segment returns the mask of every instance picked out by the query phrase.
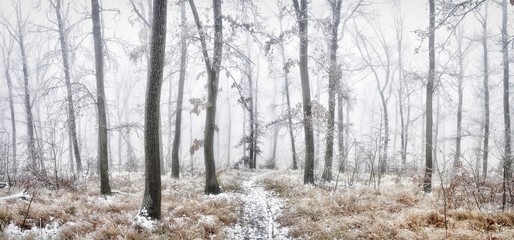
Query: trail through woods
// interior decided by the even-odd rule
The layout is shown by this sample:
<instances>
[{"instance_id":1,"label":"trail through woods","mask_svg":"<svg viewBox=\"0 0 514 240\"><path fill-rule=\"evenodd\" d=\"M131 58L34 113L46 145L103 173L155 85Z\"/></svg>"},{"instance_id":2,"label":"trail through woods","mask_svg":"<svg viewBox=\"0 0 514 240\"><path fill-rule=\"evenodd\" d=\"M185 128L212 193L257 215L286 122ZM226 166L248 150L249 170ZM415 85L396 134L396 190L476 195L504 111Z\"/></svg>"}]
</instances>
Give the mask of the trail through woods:
<instances>
[{"instance_id":1,"label":"trail through woods","mask_svg":"<svg viewBox=\"0 0 514 240\"><path fill-rule=\"evenodd\" d=\"M277 222L277 219L284 207L284 203L283 200L271 192L266 190L258 180L264 174L254 172L243 178L242 187L243 188L242 199L243 203L238 215L238 221L236 225L225 230L225 232L227 239L289 239L287 236L287 228L281 228Z\"/></svg>"}]
</instances>

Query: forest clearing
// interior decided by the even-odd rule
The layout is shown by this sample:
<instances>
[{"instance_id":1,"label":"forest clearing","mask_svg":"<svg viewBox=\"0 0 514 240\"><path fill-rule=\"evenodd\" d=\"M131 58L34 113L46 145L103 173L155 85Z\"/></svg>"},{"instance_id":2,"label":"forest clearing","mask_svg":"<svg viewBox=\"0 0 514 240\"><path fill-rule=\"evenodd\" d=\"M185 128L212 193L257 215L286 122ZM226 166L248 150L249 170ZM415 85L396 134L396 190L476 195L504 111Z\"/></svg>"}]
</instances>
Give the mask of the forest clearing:
<instances>
[{"instance_id":1,"label":"forest clearing","mask_svg":"<svg viewBox=\"0 0 514 240\"><path fill-rule=\"evenodd\" d=\"M203 195L202 176L186 176L178 181L163 176L163 212L161 221L149 221L135 217L142 197L143 181L141 174L129 173L112 177L112 184L119 190L108 196L101 196L96 193L98 181L89 179L74 186L67 186L57 191L34 185L28 189L28 197L24 199L19 198L2 201L0 213L1 238L6 239L407 239L514 239L514 213L501 211L500 206L489 205L486 199L478 205L468 197L456 193L446 196L447 208L445 215L443 194L438 189L428 196L420 190L420 181L407 176L385 175L380 187L374 188L372 183L367 181L367 176L358 176L350 187L347 176L340 176L339 181L315 186L302 184L301 171L254 170L228 170L218 174L223 187L223 193L216 195ZM454 186L462 190L461 194L472 194L467 185ZM8 191L2 191L2 197L23 190L15 188Z\"/></svg>"}]
</instances>

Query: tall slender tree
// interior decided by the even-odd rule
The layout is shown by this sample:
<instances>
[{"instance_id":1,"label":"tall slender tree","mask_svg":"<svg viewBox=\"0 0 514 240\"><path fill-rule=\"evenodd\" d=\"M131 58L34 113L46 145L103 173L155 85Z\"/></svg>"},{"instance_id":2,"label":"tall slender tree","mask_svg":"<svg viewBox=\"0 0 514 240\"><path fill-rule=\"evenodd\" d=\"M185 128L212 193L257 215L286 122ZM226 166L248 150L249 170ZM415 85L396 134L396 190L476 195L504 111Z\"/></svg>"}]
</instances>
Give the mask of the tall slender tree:
<instances>
[{"instance_id":1,"label":"tall slender tree","mask_svg":"<svg viewBox=\"0 0 514 240\"><path fill-rule=\"evenodd\" d=\"M179 178L180 171L179 152L181 137L182 110L184 89L184 85L186 73L187 58L187 44L186 40L187 34L187 30L185 10L185 4L186 0L182 0L180 3L181 21L181 38L180 42L181 46L180 69L179 82L177 100L176 118L175 125L175 135L173 140L172 157L172 176L175 178Z\"/></svg>"},{"instance_id":2,"label":"tall slender tree","mask_svg":"<svg viewBox=\"0 0 514 240\"><path fill-rule=\"evenodd\" d=\"M27 127L27 134L28 138L27 143L27 148L29 152L29 161L28 165L34 170L40 170L37 159L36 148L36 140L34 126L34 122L32 110L32 106L29 79L28 58L26 54L26 48L24 40L24 29L26 25L26 22L22 20L22 9L20 1L13 1L13 6L16 13L16 28L7 23L2 22L1 24L4 25L11 36L16 42L20 48L20 52L22 63L23 80L24 102L24 108L26 113Z\"/></svg>"},{"instance_id":3,"label":"tall slender tree","mask_svg":"<svg viewBox=\"0 0 514 240\"><path fill-rule=\"evenodd\" d=\"M429 0L429 68L428 77L426 87L426 101L425 105L426 109L425 140L425 171L423 187L423 192L428 193L432 191L432 187L433 155L433 142L432 138L433 132L432 128L433 126L432 99L434 89L435 73L435 5L435 0Z\"/></svg>"},{"instance_id":4,"label":"tall slender tree","mask_svg":"<svg viewBox=\"0 0 514 240\"><path fill-rule=\"evenodd\" d=\"M139 214L145 218L154 219L161 219L161 178L160 174L161 170L160 165L161 161L160 142L160 100L164 66L165 44L166 38L167 0L154 0L153 5L153 14L151 28L150 55L148 71L145 110L144 148L145 150L145 187L143 200Z\"/></svg>"},{"instance_id":5,"label":"tall slender tree","mask_svg":"<svg viewBox=\"0 0 514 240\"><path fill-rule=\"evenodd\" d=\"M482 162L482 176L484 180L487 178L488 164L489 146L490 124L490 117L489 82L489 77L488 36L487 26L488 20L488 5L486 2L484 5L484 14L478 13L478 19L482 27L482 36L481 40L483 55L483 81L484 103L484 121L483 125L484 129L483 141Z\"/></svg>"},{"instance_id":6,"label":"tall slender tree","mask_svg":"<svg viewBox=\"0 0 514 240\"><path fill-rule=\"evenodd\" d=\"M330 26L329 58L329 97L327 127L327 132L325 154L325 165L322 177L323 179L328 181L332 180L332 163L334 143L335 112L336 99L336 95L338 84L341 78L341 72L337 62L338 38L339 23L341 19L340 15L341 11L342 0L328 0L332 11L332 20Z\"/></svg>"},{"instance_id":7,"label":"tall slender tree","mask_svg":"<svg viewBox=\"0 0 514 240\"><path fill-rule=\"evenodd\" d=\"M314 184L314 155L315 151L314 146L314 140L312 124L312 107L308 67L308 4L307 0L292 0L296 15L299 32L300 45L299 52L299 62L300 74L302 90L303 112L305 143L305 159L304 182L306 184Z\"/></svg>"},{"instance_id":8,"label":"tall slender tree","mask_svg":"<svg viewBox=\"0 0 514 240\"><path fill-rule=\"evenodd\" d=\"M221 1L217 0L212 0L214 19L214 41L213 58L209 57L206 40L206 34L200 21L194 0L189 0L189 2L198 31L202 50L202 54L206 69L208 78L207 85L208 101L206 109L206 116L204 134L204 158L206 175L205 176L206 179L205 194L217 194L221 192L218 181L216 177L216 169L215 165L213 144L214 138L216 109L219 81L219 76L221 65L223 45L223 31Z\"/></svg>"},{"instance_id":9,"label":"tall slender tree","mask_svg":"<svg viewBox=\"0 0 514 240\"><path fill-rule=\"evenodd\" d=\"M281 58L283 66L284 86L284 92L286 100L286 104L287 122L289 137L291 142L292 160L292 169L298 169L298 162L297 158L295 141L294 136L292 118L292 114L289 85L290 87L289 70L289 64L286 59L285 52L285 45L283 41L280 41L280 50ZM280 1L277 1L277 4L279 4L279 20L280 32L282 33L284 32L283 25L283 19L285 15L285 8L280 5Z\"/></svg>"},{"instance_id":10,"label":"tall slender tree","mask_svg":"<svg viewBox=\"0 0 514 240\"><path fill-rule=\"evenodd\" d=\"M75 113L71 83L70 68L68 56L68 46L66 42L66 30L65 23L62 16L61 0L56 0L54 4L53 0L51 3L54 9L56 14L59 37L59 41L61 48L61 54L67 93L68 120L71 139L73 146L73 150L77 167L78 173L82 172L82 164L78 139L76 128L76 124Z\"/></svg>"},{"instance_id":11,"label":"tall slender tree","mask_svg":"<svg viewBox=\"0 0 514 240\"><path fill-rule=\"evenodd\" d=\"M502 45L503 73L503 99L504 121L505 126L504 131L504 145L503 168L503 182L502 186L503 190L502 201L502 205L503 209L505 208L507 199L507 189L510 185L510 183L512 176L512 171L511 167L512 163L511 142L511 129L510 116L509 93L509 72L510 74L509 65L509 37L507 27L508 29L508 13L507 9L508 5L508 0L503 0L502 5L502 25L501 29Z\"/></svg>"},{"instance_id":12,"label":"tall slender tree","mask_svg":"<svg viewBox=\"0 0 514 240\"><path fill-rule=\"evenodd\" d=\"M107 127L104 84L104 65L103 56L104 54L103 49L101 25L100 20L100 8L98 0L91 0L92 8L92 14L93 32L95 55L95 70L97 90L97 102L98 124L98 157L100 164L100 175L101 179L100 194L111 194L111 190L109 180L108 150Z\"/></svg>"},{"instance_id":13,"label":"tall slender tree","mask_svg":"<svg viewBox=\"0 0 514 240\"><path fill-rule=\"evenodd\" d=\"M10 72L11 71L10 66L10 57L12 50L12 41L8 42L8 40L3 37L3 41L2 52L4 66L5 76L6 81L8 90L9 98L8 96L9 105L11 120L12 142L12 160L13 158L11 170L15 175L17 172L17 165L18 167L17 158L17 142L16 123L16 119L14 105L13 87Z\"/></svg>"}]
</instances>

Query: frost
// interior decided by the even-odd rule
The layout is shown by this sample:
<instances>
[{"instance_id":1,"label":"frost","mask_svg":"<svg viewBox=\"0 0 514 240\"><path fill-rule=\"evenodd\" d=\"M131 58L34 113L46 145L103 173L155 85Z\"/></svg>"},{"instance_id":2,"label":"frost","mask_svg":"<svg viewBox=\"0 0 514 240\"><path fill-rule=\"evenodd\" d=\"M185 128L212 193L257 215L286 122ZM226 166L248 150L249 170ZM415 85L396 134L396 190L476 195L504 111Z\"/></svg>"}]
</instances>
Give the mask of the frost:
<instances>
[{"instance_id":1,"label":"frost","mask_svg":"<svg viewBox=\"0 0 514 240\"><path fill-rule=\"evenodd\" d=\"M35 227L28 230L23 230L19 227L13 223L11 223L5 228L4 233L7 237L8 236L13 239L17 239L31 237L38 240L49 239L57 239L60 225L56 220L43 228Z\"/></svg>"},{"instance_id":2,"label":"frost","mask_svg":"<svg viewBox=\"0 0 514 240\"><path fill-rule=\"evenodd\" d=\"M226 239L289 239L287 236L287 229L281 227L276 220L280 214L284 204L282 200L270 192L265 190L256 180L257 176L253 175L242 183L242 187L245 191L242 195L243 206L241 210L241 215L238 222L235 226L225 229L224 233Z\"/></svg>"},{"instance_id":3,"label":"frost","mask_svg":"<svg viewBox=\"0 0 514 240\"><path fill-rule=\"evenodd\" d=\"M155 228L155 225L156 221L154 220L148 219L148 214L146 209L142 209L134 218L135 223L143 227L143 228L151 230Z\"/></svg>"}]
</instances>

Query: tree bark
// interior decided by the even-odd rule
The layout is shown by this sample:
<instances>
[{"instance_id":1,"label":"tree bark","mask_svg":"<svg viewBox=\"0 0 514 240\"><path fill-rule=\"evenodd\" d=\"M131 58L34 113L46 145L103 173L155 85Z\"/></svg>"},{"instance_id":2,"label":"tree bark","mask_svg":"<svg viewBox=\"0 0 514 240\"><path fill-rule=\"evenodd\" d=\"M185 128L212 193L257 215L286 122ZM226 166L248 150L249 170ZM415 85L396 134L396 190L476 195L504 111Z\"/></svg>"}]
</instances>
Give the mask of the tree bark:
<instances>
[{"instance_id":1,"label":"tree bark","mask_svg":"<svg viewBox=\"0 0 514 240\"><path fill-rule=\"evenodd\" d=\"M504 129L504 145L503 168L503 181L502 188L503 186L502 205L503 209L505 208L507 199L507 189L510 185L511 177L512 179L511 167L512 163L511 142L511 127L510 118L509 95L509 50L508 52L509 44L509 36L507 31L508 23L508 12L507 14L508 0L503 0L502 7L502 25L501 29L502 43L503 71L503 97L504 119L505 128Z\"/></svg>"},{"instance_id":2,"label":"tree bark","mask_svg":"<svg viewBox=\"0 0 514 240\"><path fill-rule=\"evenodd\" d=\"M146 95L145 114L145 128L144 132L145 146L145 187L143 200L139 214L144 217L151 219L161 219L161 175L160 171L161 157L160 150L161 146L160 141L160 100L163 75L166 37L167 7L167 0L154 0L153 5L153 12L151 32L150 54Z\"/></svg>"},{"instance_id":3,"label":"tree bark","mask_svg":"<svg viewBox=\"0 0 514 240\"><path fill-rule=\"evenodd\" d=\"M65 31L64 22L61 15L61 0L56 0L56 4L54 6L56 14L58 27L60 46L61 44L61 52L63 63L63 67L64 71L67 94L68 118L70 134L73 146L73 150L77 167L77 172L80 173L82 172L82 164L76 128L75 111L74 109L73 96L71 85L71 80L69 63L68 54L68 47L66 43L66 35Z\"/></svg>"},{"instance_id":4,"label":"tree bark","mask_svg":"<svg viewBox=\"0 0 514 240\"><path fill-rule=\"evenodd\" d=\"M330 1L332 12L331 37L329 47L330 50L329 57L330 64L329 69L329 86L328 84L329 92L328 112L327 127L326 144L325 153L325 166L322 177L325 181L332 181L332 163L334 143L335 114L336 94L338 91L339 82L341 78L341 73L338 67L337 62L338 38L338 32L340 20L340 15L342 0Z\"/></svg>"},{"instance_id":5,"label":"tree bark","mask_svg":"<svg viewBox=\"0 0 514 240\"><path fill-rule=\"evenodd\" d=\"M101 179L100 194L111 194L111 190L109 181L108 158L108 151L107 128L104 83L103 49L101 28L100 21L100 13L98 0L91 0L92 8L93 35L94 39L95 59L97 94L98 129L98 157L100 164L100 173Z\"/></svg>"},{"instance_id":6,"label":"tree bark","mask_svg":"<svg viewBox=\"0 0 514 240\"><path fill-rule=\"evenodd\" d=\"M425 156L425 171L423 187L423 192L428 193L432 191L432 182L433 160L432 137L433 133L432 129L433 125L432 102L432 97L434 89L435 73L435 0L429 0L429 74L426 89L426 117Z\"/></svg>"},{"instance_id":7,"label":"tree bark","mask_svg":"<svg viewBox=\"0 0 514 240\"><path fill-rule=\"evenodd\" d=\"M217 194L221 192L216 176L216 170L215 165L213 145L215 126L216 107L221 63L223 42L221 1L217 0L213 0L214 28L214 43L213 58L211 59L208 54L205 33L199 19L194 0L188 0L199 32L200 40L202 49L202 53L206 68L208 77L207 91L208 93L208 104L206 108L206 115L204 135L204 159L206 175L206 179L205 194Z\"/></svg>"},{"instance_id":8,"label":"tree bark","mask_svg":"<svg viewBox=\"0 0 514 240\"><path fill-rule=\"evenodd\" d=\"M187 45L186 41L187 33L186 17L185 12L185 1L187 0L182 0L180 4L181 18L181 48L180 67L179 86L177 100L176 118L175 125L175 135L173 140L172 159L172 178L179 178L180 173L179 152L181 137L182 110L183 102L184 86L186 71L187 59L186 61L187 53Z\"/></svg>"},{"instance_id":9,"label":"tree bark","mask_svg":"<svg viewBox=\"0 0 514 240\"><path fill-rule=\"evenodd\" d=\"M300 44L299 55L299 59L300 77L301 79L304 120L305 148L305 161L304 184L314 184L314 142L312 124L311 95L310 91L308 67L308 5L307 0L300 0L301 6L297 0L293 0L293 4L295 9L299 31Z\"/></svg>"}]
</instances>

